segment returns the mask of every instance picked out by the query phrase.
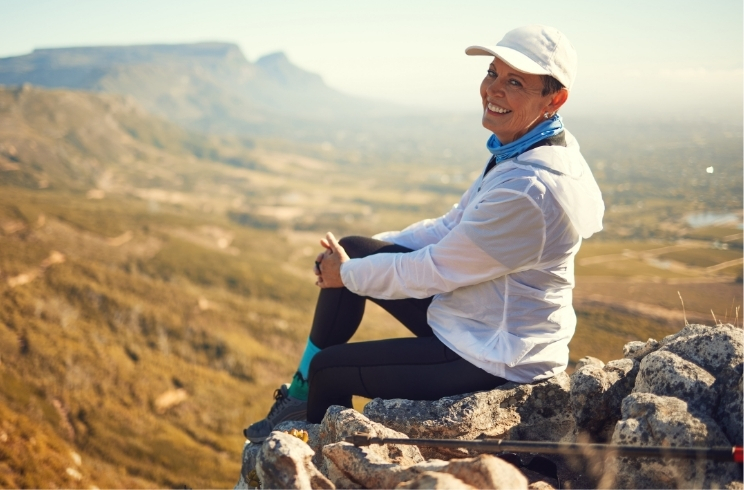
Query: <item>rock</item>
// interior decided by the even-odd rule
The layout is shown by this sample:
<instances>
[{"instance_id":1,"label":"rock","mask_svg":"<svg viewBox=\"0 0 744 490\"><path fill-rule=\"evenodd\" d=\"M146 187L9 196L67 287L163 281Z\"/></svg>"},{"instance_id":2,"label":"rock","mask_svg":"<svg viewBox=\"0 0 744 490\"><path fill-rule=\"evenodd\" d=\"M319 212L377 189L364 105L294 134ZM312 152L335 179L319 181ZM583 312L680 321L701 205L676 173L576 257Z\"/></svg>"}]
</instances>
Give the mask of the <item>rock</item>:
<instances>
[{"instance_id":1,"label":"rock","mask_svg":"<svg viewBox=\"0 0 744 490\"><path fill-rule=\"evenodd\" d=\"M261 444L253 444L246 440L242 453L241 476L235 488L237 490L241 490L245 488L251 488L250 486L246 487L240 485L248 485L249 480L248 476L256 467L256 457L261 448ZM313 424L303 421L286 421L278 424L273 430L285 432L294 429L307 431L309 438L308 445L317 453L322 447L319 443L319 424Z\"/></svg>"},{"instance_id":2,"label":"rock","mask_svg":"<svg viewBox=\"0 0 744 490\"><path fill-rule=\"evenodd\" d=\"M716 380L710 373L698 366L669 351L663 349L654 352L646 356L641 363L634 390L637 393L651 393L661 396L673 396L686 402L690 410L710 415L718 403L718 394L713 385Z\"/></svg>"},{"instance_id":3,"label":"rock","mask_svg":"<svg viewBox=\"0 0 744 490\"><path fill-rule=\"evenodd\" d=\"M280 487L297 488L378 488L519 488L548 489L559 482L547 476L556 471L561 483L570 488L647 487L710 487L742 489L740 466L734 463L706 462L652 458L615 458L607 462L599 455L584 457L546 455L551 471L533 457L521 472L503 460L473 451L399 445L376 445L358 448L343 441L356 432L366 432L374 436L474 439L482 435L510 440L594 441L611 439L614 444L676 446L728 446L742 443L744 347L742 330L730 325L715 326L687 325L679 332L659 341L629 342L623 349L624 358L605 364L593 357L582 358L570 378L564 373L545 381L528 384L508 383L492 391L460 395L435 401L373 400L365 407L365 415L340 407L330 407L321 425L287 421L276 428L281 430L300 429L309 432L309 446L288 435L275 432L264 445L245 444L242 473L236 489L249 489L248 475L254 467L264 478L264 488Z\"/></svg>"},{"instance_id":4,"label":"rock","mask_svg":"<svg viewBox=\"0 0 744 490\"><path fill-rule=\"evenodd\" d=\"M250 481L249 474L256 468L256 457L261 448L261 444L254 444L248 441L246 441L243 448L242 455L241 474L238 482L235 487L235 490L244 490L248 488L251 488L248 483Z\"/></svg>"},{"instance_id":5,"label":"rock","mask_svg":"<svg viewBox=\"0 0 744 490\"><path fill-rule=\"evenodd\" d=\"M374 450L374 446L362 447L357 447L345 442L341 442L324 446L323 455L326 461L327 474L337 487L350 488L395 488L399 483L412 480L419 472L391 462Z\"/></svg>"},{"instance_id":6,"label":"rock","mask_svg":"<svg viewBox=\"0 0 744 490\"><path fill-rule=\"evenodd\" d=\"M555 487L554 487L548 483L543 481L536 481L538 482L530 483L528 486L528 490L555 490Z\"/></svg>"},{"instance_id":7,"label":"rock","mask_svg":"<svg viewBox=\"0 0 744 490\"><path fill-rule=\"evenodd\" d=\"M601 368L604 367L605 363L599 359L594 357L589 356L585 356L577 361L574 373L586 366L597 366Z\"/></svg>"},{"instance_id":8,"label":"rock","mask_svg":"<svg viewBox=\"0 0 744 490\"><path fill-rule=\"evenodd\" d=\"M744 333L741 328L728 324L709 327L701 325L688 325L676 334L665 337L662 341L662 350L674 353L684 359L701 367L716 377L727 368L734 368L741 363L744 356Z\"/></svg>"},{"instance_id":9,"label":"rock","mask_svg":"<svg viewBox=\"0 0 744 490\"><path fill-rule=\"evenodd\" d=\"M483 454L474 458L466 459L453 459L440 471L449 473L465 483L477 488L486 489L527 489L527 480L517 468L497 457L487 454Z\"/></svg>"},{"instance_id":10,"label":"rock","mask_svg":"<svg viewBox=\"0 0 744 490\"><path fill-rule=\"evenodd\" d=\"M346 437L358 432L368 432L372 437L407 438L408 436L370 420L355 410L337 406L331 406L328 410L319 427L318 443L320 447L335 443L344 441ZM418 447L411 445L389 445L372 445L367 449L386 462L406 466L425 461ZM315 462L319 467L323 468L323 460L316 455Z\"/></svg>"},{"instance_id":11,"label":"rock","mask_svg":"<svg viewBox=\"0 0 744 490\"><path fill-rule=\"evenodd\" d=\"M567 374L561 373L548 380L531 384L508 383L494 390L443 398L435 401L414 401L399 399L386 400L374 399L365 406L364 414L372 420L412 437L423 438L455 438L471 440L483 434L507 439L530 440L573 441L575 436L575 424L570 409L570 380ZM422 448L422 452L427 458L438 457L446 459L466 456L470 453Z\"/></svg>"},{"instance_id":12,"label":"rock","mask_svg":"<svg viewBox=\"0 0 744 490\"><path fill-rule=\"evenodd\" d=\"M336 487L311 463L314 452L308 445L299 439L283 432L274 431L261 446L256 458L256 471L261 482L262 489L304 489L317 488L332 489Z\"/></svg>"},{"instance_id":13,"label":"rock","mask_svg":"<svg viewBox=\"0 0 744 490\"><path fill-rule=\"evenodd\" d=\"M627 343L623 348L623 357L636 360L640 362L645 356L658 349L662 345L654 339L649 338L647 342L637 341Z\"/></svg>"},{"instance_id":14,"label":"rock","mask_svg":"<svg viewBox=\"0 0 744 490\"><path fill-rule=\"evenodd\" d=\"M644 446L663 446L680 447L701 446L708 447L729 445L728 440L718 425L709 417L699 414L691 414L686 403L680 399L647 393L633 393L624 400L622 406L622 420L617 424L612 440L613 444ZM609 466L608 472L615 475L614 488L675 488L682 487L705 488L721 488L740 477L740 469L736 463L703 462L680 460L665 460L658 458L632 458L623 457L615 459Z\"/></svg>"},{"instance_id":15,"label":"rock","mask_svg":"<svg viewBox=\"0 0 744 490\"><path fill-rule=\"evenodd\" d=\"M731 444L740 446L744 443L743 439L744 427L744 411L743 402L744 394L742 384L742 365L738 365L738 379L734 376L730 376L721 384L719 389L720 395L720 400L716 414L716 418L719 424L728 438Z\"/></svg>"},{"instance_id":16,"label":"rock","mask_svg":"<svg viewBox=\"0 0 744 490\"><path fill-rule=\"evenodd\" d=\"M470 459L454 459L449 461L433 460L410 466L403 466L390 463L365 447L356 447L348 443L341 442L326 446L323 451L324 456L328 461L329 477L337 487L352 488L395 488L408 482L415 485L423 485L421 476L425 473L446 473L452 475L461 482L476 488L512 489L527 488L527 480L516 468L496 457L485 454ZM430 476L427 480L433 480Z\"/></svg>"},{"instance_id":17,"label":"rock","mask_svg":"<svg viewBox=\"0 0 744 490\"><path fill-rule=\"evenodd\" d=\"M394 488L401 489L425 489L458 490L474 490L477 488L467 484L455 477L447 473L423 472L412 480L400 484Z\"/></svg>"},{"instance_id":18,"label":"rock","mask_svg":"<svg viewBox=\"0 0 744 490\"><path fill-rule=\"evenodd\" d=\"M570 392L572 413L578 430L588 433L596 441L605 441L610 438L615 424L621 417L621 402L632 390L638 368L638 362L631 359L623 359L610 362L602 367L597 364L589 364L578 370L571 377L571 385Z\"/></svg>"}]
</instances>

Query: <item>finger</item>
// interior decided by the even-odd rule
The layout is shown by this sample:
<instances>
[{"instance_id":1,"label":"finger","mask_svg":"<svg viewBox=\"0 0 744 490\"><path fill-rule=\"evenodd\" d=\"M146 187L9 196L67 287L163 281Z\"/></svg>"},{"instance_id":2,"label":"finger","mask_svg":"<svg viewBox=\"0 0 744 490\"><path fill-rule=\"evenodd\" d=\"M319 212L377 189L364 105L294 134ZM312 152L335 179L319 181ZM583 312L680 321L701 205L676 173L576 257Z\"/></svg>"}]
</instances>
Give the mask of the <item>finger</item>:
<instances>
[{"instance_id":1,"label":"finger","mask_svg":"<svg viewBox=\"0 0 744 490\"><path fill-rule=\"evenodd\" d=\"M322 246L326 249L330 249L331 247L331 246L327 240L328 239L324 238L320 240L321 247Z\"/></svg>"},{"instance_id":2,"label":"finger","mask_svg":"<svg viewBox=\"0 0 744 490\"><path fill-rule=\"evenodd\" d=\"M320 252L316 257L315 261L317 262L321 262L323 259L325 254L324 252Z\"/></svg>"},{"instance_id":3,"label":"finger","mask_svg":"<svg viewBox=\"0 0 744 490\"><path fill-rule=\"evenodd\" d=\"M328 243L329 244L329 248L335 252L338 252L339 249L342 248L339 244L336 238L333 234L332 232L328 232L325 239Z\"/></svg>"}]
</instances>

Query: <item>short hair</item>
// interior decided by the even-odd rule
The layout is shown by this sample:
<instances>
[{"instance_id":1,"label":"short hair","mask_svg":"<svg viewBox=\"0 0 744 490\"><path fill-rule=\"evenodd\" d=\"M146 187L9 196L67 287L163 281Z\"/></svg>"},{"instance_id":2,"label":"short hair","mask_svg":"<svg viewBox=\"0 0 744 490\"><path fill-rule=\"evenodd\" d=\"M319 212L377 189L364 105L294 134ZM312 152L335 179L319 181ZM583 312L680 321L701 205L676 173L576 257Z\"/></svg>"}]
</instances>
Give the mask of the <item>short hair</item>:
<instances>
[{"instance_id":1,"label":"short hair","mask_svg":"<svg viewBox=\"0 0 744 490\"><path fill-rule=\"evenodd\" d=\"M549 75L542 75L543 87L542 96L546 96L557 92L564 88L564 85L554 77Z\"/></svg>"}]
</instances>

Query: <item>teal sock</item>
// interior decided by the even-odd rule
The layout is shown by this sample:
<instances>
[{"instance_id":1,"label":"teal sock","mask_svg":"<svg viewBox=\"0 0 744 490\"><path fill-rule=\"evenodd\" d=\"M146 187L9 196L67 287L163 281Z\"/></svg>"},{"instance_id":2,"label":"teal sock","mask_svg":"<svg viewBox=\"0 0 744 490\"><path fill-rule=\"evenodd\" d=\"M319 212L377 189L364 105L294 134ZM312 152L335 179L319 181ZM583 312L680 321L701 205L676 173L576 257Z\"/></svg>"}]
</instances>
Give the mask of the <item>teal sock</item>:
<instances>
[{"instance_id":1,"label":"teal sock","mask_svg":"<svg viewBox=\"0 0 744 490\"><path fill-rule=\"evenodd\" d=\"M310 339L308 338L307 344L299 365L298 370L294 376L291 384L289 388L289 395L296 399L307 400L308 396L308 384L307 380L309 375L309 367L313 358L321 349L314 345Z\"/></svg>"},{"instance_id":2,"label":"teal sock","mask_svg":"<svg viewBox=\"0 0 744 490\"><path fill-rule=\"evenodd\" d=\"M309 387L307 382L298 370L293 377L293 379L288 390L288 393L292 398L300 400L307 400L308 398Z\"/></svg>"}]
</instances>

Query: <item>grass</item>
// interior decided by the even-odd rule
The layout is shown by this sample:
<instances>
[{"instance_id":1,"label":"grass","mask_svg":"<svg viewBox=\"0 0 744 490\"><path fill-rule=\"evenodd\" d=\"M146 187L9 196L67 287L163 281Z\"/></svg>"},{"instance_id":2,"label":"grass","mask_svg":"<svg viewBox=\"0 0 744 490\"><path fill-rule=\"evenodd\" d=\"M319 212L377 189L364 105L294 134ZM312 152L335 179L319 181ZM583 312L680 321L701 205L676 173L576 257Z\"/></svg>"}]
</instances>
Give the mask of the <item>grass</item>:
<instances>
[{"instance_id":1,"label":"grass","mask_svg":"<svg viewBox=\"0 0 744 490\"><path fill-rule=\"evenodd\" d=\"M695 248L684 250L676 251L664 254L660 256L661 259L674 260L695 267L710 267L725 262L742 258L742 250L721 250L709 248Z\"/></svg>"},{"instance_id":2,"label":"grass","mask_svg":"<svg viewBox=\"0 0 744 490\"><path fill-rule=\"evenodd\" d=\"M138 201L117 207L119 217L131 212L139 224L128 246L134 250L155 237L163 244L157 254L134 256L91 233L87 226L62 226L68 240L57 240L54 210L58 201L67 201L68 208L85 216L89 201L49 193L27 207L21 198L20 209L34 222L33 206L47 216L45 225L0 237L0 260L4 276L35 267L54 249L64 253L66 262L49 267L41 276L27 284L15 287L0 286L0 355L3 372L0 401L16 413L24 412L30 423L56 435L89 460L101 461L100 474L93 473L79 481L97 485L126 486L117 469L121 466L132 479L128 486L160 486L231 487L238 473L242 426L264 415L272 399L253 395L268 392L291 375L308 326L314 287L281 269L281 259L288 249L280 237L233 227L233 245L241 248L237 256L171 237L173 225L186 226L198 235L203 219L156 214L145 220L138 216ZM180 386L189 394L187 400L160 415L153 402L162 393ZM36 486L74 486L62 477L49 485L35 479L7 480ZM64 421L51 401L58 400L68 415ZM266 349L267 344L284 346L278 349Z\"/></svg>"},{"instance_id":3,"label":"grass","mask_svg":"<svg viewBox=\"0 0 744 490\"><path fill-rule=\"evenodd\" d=\"M577 309L577 325L575 334L569 345L570 355L570 366L575 365L578 360L585 356L592 356L607 362L614 359L622 359L622 346L631 341L645 341L651 338L658 340L679 330L685 325L672 325L635 315L622 313L600 308L583 307Z\"/></svg>"},{"instance_id":4,"label":"grass","mask_svg":"<svg viewBox=\"0 0 744 490\"><path fill-rule=\"evenodd\" d=\"M0 487L233 487L238 474L243 427L266 415L274 388L291 377L307 337L316 293L311 267L320 236L329 230L338 235L368 235L446 213L469 183L462 175L478 174L485 160L401 159L399 151L321 150L317 145L189 134L167 123L121 109L117 98L34 89L17 98L13 91L0 90L0 169L12 162L18 170L0 171ZM716 188L693 199L684 175L688 154L672 156L676 171L662 179L645 154L636 161L623 138L615 156L604 131L600 139L608 163L600 179L608 206L604 232L584 243L578 257L576 295L599 294L617 303L635 301L679 312L678 290L690 311L706 312L713 307L718 317L729 317L741 298L741 283L730 277L740 266L703 279L729 282L696 283L698 273L655 267L623 252L644 252L675 244L680 237L711 241L724 238L732 249L742 244L731 229L686 229L684 213L705 211L707 206L741 209L741 196L734 178L720 181L737 192ZM619 358L625 342L663 337L683 326L599 305L577 303L578 325L571 347L571 363L588 354L606 360ZM411 335L382 310L371 303L354 341ZM676 260L693 265L727 259L732 251L688 249ZM183 390L185 397L165 410L157 409L157 399L174 390ZM53 251L64 255L64 262L40 267ZM713 145L739 158L741 145ZM36 277L24 284L7 280L30 272ZM299 209L297 217L266 213L289 208ZM11 143L18 152L10 161L6 150ZM591 144L581 143L591 161ZM82 456L78 466L70 451ZM118 124L102 124L111 116ZM583 266L582 259L600 259Z\"/></svg>"}]
</instances>

